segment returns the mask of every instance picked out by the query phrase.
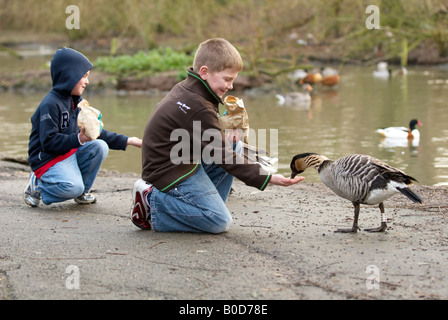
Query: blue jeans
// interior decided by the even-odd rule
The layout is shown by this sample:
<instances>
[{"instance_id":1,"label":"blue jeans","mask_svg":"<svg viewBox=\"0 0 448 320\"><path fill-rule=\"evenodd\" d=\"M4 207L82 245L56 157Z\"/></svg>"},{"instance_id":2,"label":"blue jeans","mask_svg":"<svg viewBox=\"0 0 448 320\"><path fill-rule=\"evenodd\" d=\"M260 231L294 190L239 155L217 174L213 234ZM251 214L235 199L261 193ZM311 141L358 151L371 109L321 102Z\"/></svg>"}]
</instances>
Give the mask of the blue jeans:
<instances>
[{"instance_id":1,"label":"blue jeans","mask_svg":"<svg viewBox=\"0 0 448 320\"><path fill-rule=\"evenodd\" d=\"M89 192L96 177L102 163L108 155L109 148L105 141L98 139L93 141L87 142L77 150L77 152L68 158L54 165L44 174L38 180L37 188L40 192L43 203L47 205L76 198L85 193Z\"/></svg>"},{"instance_id":2,"label":"blue jeans","mask_svg":"<svg viewBox=\"0 0 448 320\"><path fill-rule=\"evenodd\" d=\"M233 221L230 213L225 204L234 180L233 176L229 174L216 164L206 164L202 163L196 173L166 193L160 191L154 187L149 200L152 226L155 231L168 232L203 232L216 234L224 232L229 228ZM241 143L238 143L235 151L241 154Z\"/></svg>"}]
</instances>

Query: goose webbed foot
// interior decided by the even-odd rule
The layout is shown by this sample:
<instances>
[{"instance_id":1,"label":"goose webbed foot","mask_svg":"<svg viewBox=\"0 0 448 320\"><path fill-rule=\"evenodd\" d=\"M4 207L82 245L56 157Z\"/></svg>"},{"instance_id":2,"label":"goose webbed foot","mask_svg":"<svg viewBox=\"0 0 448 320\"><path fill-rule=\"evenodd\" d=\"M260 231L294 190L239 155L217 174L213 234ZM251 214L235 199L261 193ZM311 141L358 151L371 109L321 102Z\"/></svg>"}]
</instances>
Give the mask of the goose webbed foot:
<instances>
[{"instance_id":1,"label":"goose webbed foot","mask_svg":"<svg viewBox=\"0 0 448 320\"><path fill-rule=\"evenodd\" d=\"M364 229L364 231L371 232L382 232L386 231L387 227L387 226L386 222L382 222L380 227L374 228L370 228Z\"/></svg>"},{"instance_id":2,"label":"goose webbed foot","mask_svg":"<svg viewBox=\"0 0 448 320\"><path fill-rule=\"evenodd\" d=\"M382 221L380 226L381 227L364 229L364 231L371 232L385 232L387 228L387 226L386 221L387 221L383 203L381 203L380 202L379 207L381 214L381 221Z\"/></svg>"},{"instance_id":3,"label":"goose webbed foot","mask_svg":"<svg viewBox=\"0 0 448 320\"><path fill-rule=\"evenodd\" d=\"M358 229L359 230L361 229L357 227L353 227L349 229L347 228L341 228L334 231L336 233L357 233Z\"/></svg>"},{"instance_id":4,"label":"goose webbed foot","mask_svg":"<svg viewBox=\"0 0 448 320\"><path fill-rule=\"evenodd\" d=\"M357 233L358 229L359 231L360 229L358 226L358 219L360 207L358 202L353 202L354 208L354 215L353 224L351 229L338 229L333 232L344 233Z\"/></svg>"}]
</instances>

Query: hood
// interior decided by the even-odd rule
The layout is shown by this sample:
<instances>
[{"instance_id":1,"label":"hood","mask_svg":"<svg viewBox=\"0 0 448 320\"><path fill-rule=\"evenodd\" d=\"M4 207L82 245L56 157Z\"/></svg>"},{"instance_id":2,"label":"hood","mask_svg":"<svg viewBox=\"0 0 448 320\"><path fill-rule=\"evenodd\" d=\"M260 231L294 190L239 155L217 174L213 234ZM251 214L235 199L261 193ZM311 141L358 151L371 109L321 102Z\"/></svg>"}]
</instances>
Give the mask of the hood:
<instances>
[{"instance_id":1,"label":"hood","mask_svg":"<svg viewBox=\"0 0 448 320\"><path fill-rule=\"evenodd\" d=\"M64 95L70 95L73 89L79 81L87 72L93 68L93 65L84 55L77 51L69 48L64 47L56 52L51 62L51 74L53 85L53 89Z\"/></svg>"}]
</instances>

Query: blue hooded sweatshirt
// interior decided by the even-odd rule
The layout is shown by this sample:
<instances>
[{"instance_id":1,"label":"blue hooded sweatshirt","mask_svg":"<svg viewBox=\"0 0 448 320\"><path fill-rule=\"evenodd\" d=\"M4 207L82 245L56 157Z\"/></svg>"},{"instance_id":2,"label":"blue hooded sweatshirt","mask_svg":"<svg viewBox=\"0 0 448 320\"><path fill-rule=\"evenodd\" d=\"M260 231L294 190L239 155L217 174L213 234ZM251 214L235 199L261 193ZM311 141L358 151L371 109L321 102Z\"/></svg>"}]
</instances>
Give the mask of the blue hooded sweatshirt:
<instances>
[{"instance_id":1,"label":"blue hooded sweatshirt","mask_svg":"<svg viewBox=\"0 0 448 320\"><path fill-rule=\"evenodd\" d=\"M44 98L31 118L32 128L29 141L29 156L28 160L32 170L35 171L48 163L64 159L64 155L70 154L77 150L81 145L78 138L78 134L80 130L77 123L77 119L80 109L76 107L81 100L82 102L82 96L74 96L70 94L79 81L93 66L91 62L82 54L72 49L64 47L56 52L51 62L51 74L53 87L48 94ZM105 141L108 145L110 149L121 150L125 150L127 146L127 136L111 132L103 129L99 138Z\"/></svg>"}]
</instances>

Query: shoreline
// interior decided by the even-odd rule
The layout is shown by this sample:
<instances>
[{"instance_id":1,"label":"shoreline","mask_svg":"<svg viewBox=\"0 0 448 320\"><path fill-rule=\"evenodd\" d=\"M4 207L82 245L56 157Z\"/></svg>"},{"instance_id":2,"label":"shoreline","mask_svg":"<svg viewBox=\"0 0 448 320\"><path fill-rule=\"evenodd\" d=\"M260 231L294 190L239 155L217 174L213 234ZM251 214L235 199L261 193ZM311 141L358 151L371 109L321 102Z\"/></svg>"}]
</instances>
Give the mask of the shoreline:
<instances>
[{"instance_id":1,"label":"shoreline","mask_svg":"<svg viewBox=\"0 0 448 320\"><path fill-rule=\"evenodd\" d=\"M176 233L163 233L139 230L129 221L129 210L132 200L132 187L138 176L101 170L93 187L98 202L93 205L81 206L72 201L34 208L27 206L22 199L23 189L28 180L29 168L23 164L0 161L0 222L2 226L0 254L0 299L11 300L101 300L105 299L208 300L272 300L415 299L448 299L448 290L445 285L448 277L448 231L446 227L448 216L448 187L436 187L417 185L412 188L424 198L423 205L414 205L404 197L397 195L384 203L388 217L388 230L384 233L370 233L363 231L353 234L333 233L337 228L351 226L353 215L352 203L335 195L321 183L301 183L289 188L270 186L262 192L235 180L234 191L226 202L234 221L228 232L219 235ZM374 227L381 221L378 207L361 206L360 228ZM80 275L79 289L73 290L67 287L68 267L77 267ZM378 273L378 288L369 285L372 275L370 269Z\"/></svg>"},{"instance_id":2,"label":"shoreline","mask_svg":"<svg viewBox=\"0 0 448 320\"><path fill-rule=\"evenodd\" d=\"M138 77L138 76L121 77L94 69L90 77L89 91L93 93L114 92L121 95L130 94L157 94L168 91L179 81L177 71L162 72L156 75ZM339 66L343 65L354 66L370 66L379 61L387 61L393 69L399 69L400 63L398 58L388 59L374 58L373 56L355 57L347 61L342 58L343 48L339 48L335 43L307 45L302 48L303 60L301 64ZM0 92L17 92L21 93L34 92L46 92L52 87L50 69L35 69L23 71L0 71ZM436 54L437 48L433 46L421 46L409 52L408 61L408 67L420 67L447 68L448 58L440 57ZM261 89L270 90L276 78L266 74L260 70L260 75L256 77L244 74L240 74L234 82L234 91L242 91L248 89ZM30 48L34 47L37 55L43 50L38 45L49 46L43 51L50 61L53 52L50 48L61 48L62 39L56 40L42 40L37 44L34 39L26 42L9 42L3 43L4 47L11 50L23 46ZM81 40L63 44L81 52L100 53L108 57L107 46L103 45L108 41ZM17 60L30 57L17 55ZM133 48L132 52L136 52L139 48ZM130 54L123 52L122 54Z\"/></svg>"}]
</instances>

